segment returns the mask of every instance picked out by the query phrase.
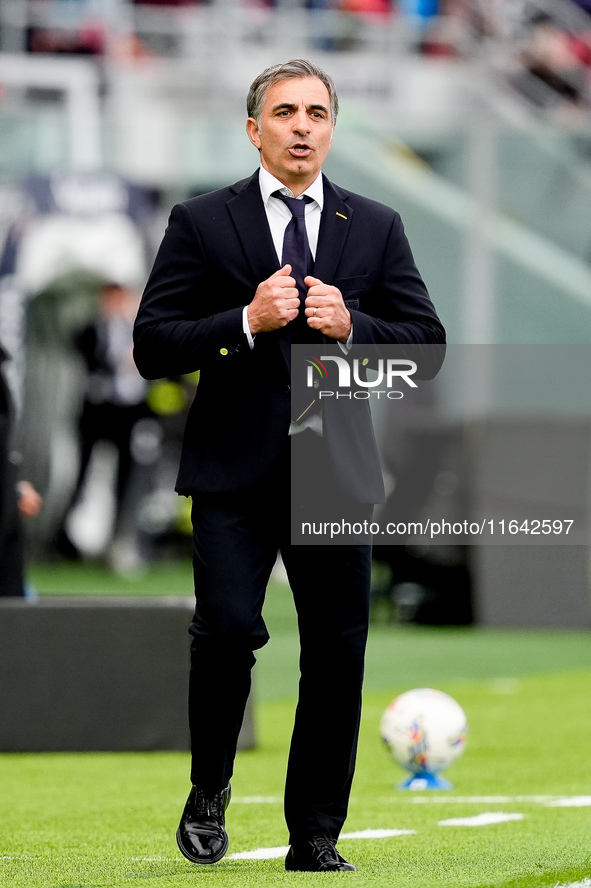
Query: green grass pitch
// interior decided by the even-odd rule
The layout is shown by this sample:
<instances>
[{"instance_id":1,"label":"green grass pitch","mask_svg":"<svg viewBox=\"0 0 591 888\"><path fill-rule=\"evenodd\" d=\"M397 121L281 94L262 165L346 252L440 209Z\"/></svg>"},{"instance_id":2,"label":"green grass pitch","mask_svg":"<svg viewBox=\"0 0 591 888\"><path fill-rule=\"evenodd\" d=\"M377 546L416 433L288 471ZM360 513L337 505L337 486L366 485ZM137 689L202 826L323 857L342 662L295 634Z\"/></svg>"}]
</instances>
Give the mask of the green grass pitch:
<instances>
[{"instance_id":1,"label":"green grass pitch","mask_svg":"<svg viewBox=\"0 0 591 888\"><path fill-rule=\"evenodd\" d=\"M342 838L338 847L360 869L356 874L285 874L282 856L246 859L231 855L284 846L287 842L281 799L297 679L297 642L288 591L275 583L269 594L266 615L273 636L256 667L258 747L238 755L227 819L231 843L228 857L213 868L199 868L182 859L173 836L188 789L188 755L173 753L0 755L0 885L12 888L183 888L198 885L226 888L285 886L347 881L359 888L367 886L549 888L580 883L591 888L591 636L586 632L534 632L374 627L370 639L364 713L357 771L345 834L376 830L401 831L384 838ZM404 774L382 746L377 733L381 714L394 695L417 685L437 687L455 696L467 713L470 729L467 751L446 775L454 784L453 791L408 793L394 788Z\"/></svg>"}]
</instances>

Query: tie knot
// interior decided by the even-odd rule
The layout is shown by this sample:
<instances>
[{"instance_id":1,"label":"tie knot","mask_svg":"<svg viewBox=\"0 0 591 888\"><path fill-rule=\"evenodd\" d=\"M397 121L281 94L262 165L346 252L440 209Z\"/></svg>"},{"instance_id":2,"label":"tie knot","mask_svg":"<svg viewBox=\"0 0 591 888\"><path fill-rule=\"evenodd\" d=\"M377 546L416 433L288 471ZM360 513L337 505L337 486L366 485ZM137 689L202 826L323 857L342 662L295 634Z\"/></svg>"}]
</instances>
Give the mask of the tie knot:
<instances>
[{"instance_id":1,"label":"tie knot","mask_svg":"<svg viewBox=\"0 0 591 888\"><path fill-rule=\"evenodd\" d=\"M304 218L306 204L311 202L312 198L306 195L301 198L292 198L285 195L280 191L278 190L273 192L272 196L282 200L288 207L294 217Z\"/></svg>"}]
</instances>

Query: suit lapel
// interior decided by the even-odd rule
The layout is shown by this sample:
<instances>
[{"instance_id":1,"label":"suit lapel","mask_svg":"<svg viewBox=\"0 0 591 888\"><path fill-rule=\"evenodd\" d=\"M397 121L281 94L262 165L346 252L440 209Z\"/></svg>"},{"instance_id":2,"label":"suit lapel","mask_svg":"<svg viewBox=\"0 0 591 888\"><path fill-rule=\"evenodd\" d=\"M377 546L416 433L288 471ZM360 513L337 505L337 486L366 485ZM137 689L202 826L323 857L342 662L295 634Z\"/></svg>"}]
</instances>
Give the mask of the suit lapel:
<instances>
[{"instance_id":1,"label":"suit lapel","mask_svg":"<svg viewBox=\"0 0 591 888\"><path fill-rule=\"evenodd\" d=\"M258 170L248 179L234 185L236 195L227 201L227 206L254 277L255 282L259 283L265 280L280 267L277 257L262 199L258 179ZM290 366L291 346L286 327L264 335L277 339L288 372Z\"/></svg>"},{"instance_id":2,"label":"suit lapel","mask_svg":"<svg viewBox=\"0 0 591 888\"><path fill-rule=\"evenodd\" d=\"M228 200L227 205L238 236L242 244L245 255L253 273L256 283L267 279L279 266L260 191L257 171L250 179L240 182L235 187L237 194Z\"/></svg>"},{"instance_id":3,"label":"suit lapel","mask_svg":"<svg viewBox=\"0 0 591 888\"><path fill-rule=\"evenodd\" d=\"M353 210L342 198L346 196L345 192L336 189L329 180L324 177L324 202L313 274L325 283L331 284L336 274L339 262L350 228Z\"/></svg>"},{"instance_id":4,"label":"suit lapel","mask_svg":"<svg viewBox=\"0 0 591 888\"><path fill-rule=\"evenodd\" d=\"M256 280L259 282L269 277L279 266L259 188L257 171L252 177L239 183L235 187L236 193L227 203L236 231ZM314 271L314 276L329 284L335 276L352 220L353 210L342 198L346 197L346 193L337 188L324 176L324 206L321 220Z\"/></svg>"},{"instance_id":5,"label":"suit lapel","mask_svg":"<svg viewBox=\"0 0 591 888\"><path fill-rule=\"evenodd\" d=\"M264 207L261 197L257 171L252 177L234 185L236 193L226 204L256 282L260 282L267 279L279 266ZM337 189L324 176L324 202L313 274L326 283L331 283L335 276L349 230L353 212L352 208L342 199L347 194ZM290 367L290 340L285 327L276 333L286 365Z\"/></svg>"}]
</instances>

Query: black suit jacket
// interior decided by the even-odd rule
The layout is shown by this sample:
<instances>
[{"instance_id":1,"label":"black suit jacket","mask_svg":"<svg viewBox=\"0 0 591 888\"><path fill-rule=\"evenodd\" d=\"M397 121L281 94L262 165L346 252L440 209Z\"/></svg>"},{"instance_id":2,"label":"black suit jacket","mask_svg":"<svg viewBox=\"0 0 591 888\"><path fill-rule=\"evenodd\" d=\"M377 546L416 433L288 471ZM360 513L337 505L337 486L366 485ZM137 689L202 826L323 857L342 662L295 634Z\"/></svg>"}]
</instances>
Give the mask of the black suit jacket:
<instances>
[{"instance_id":1,"label":"black suit jacket","mask_svg":"<svg viewBox=\"0 0 591 888\"><path fill-rule=\"evenodd\" d=\"M243 307L251 302L258 285L279 267L260 192L258 172L246 180L175 206L143 295L134 330L135 359L141 374L149 379L201 371L196 397L189 411L176 489L181 493L241 491L256 485L284 448L290 420L290 377L284 351L285 336L279 331L258 334L251 350L242 328ZM337 187L324 178L324 202L313 276L340 289L353 318L353 344L443 344L445 333L417 270L398 214L388 207ZM354 410L329 398L324 403L324 434L334 470L345 493L362 502L379 502L383 497L381 473L366 400L355 402Z\"/></svg>"}]
</instances>

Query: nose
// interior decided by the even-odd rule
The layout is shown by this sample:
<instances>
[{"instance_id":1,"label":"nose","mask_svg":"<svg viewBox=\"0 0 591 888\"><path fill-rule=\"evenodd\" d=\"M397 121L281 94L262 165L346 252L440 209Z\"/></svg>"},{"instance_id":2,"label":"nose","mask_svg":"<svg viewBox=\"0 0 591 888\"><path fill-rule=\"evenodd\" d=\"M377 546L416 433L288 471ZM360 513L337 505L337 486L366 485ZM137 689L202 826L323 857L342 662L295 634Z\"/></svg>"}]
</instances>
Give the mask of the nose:
<instances>
[{"instance_id":1,"label":"nose","mask_svg":"<svg viewBox=\"0 0 591 888\"><path fill-rule=\"evenodd\" d=\"M304 135L310 132L310 126L308 116L304 108L300 108L295 114L293 120L293 131L301 135Z\"/></svg>"}]
</instances>

